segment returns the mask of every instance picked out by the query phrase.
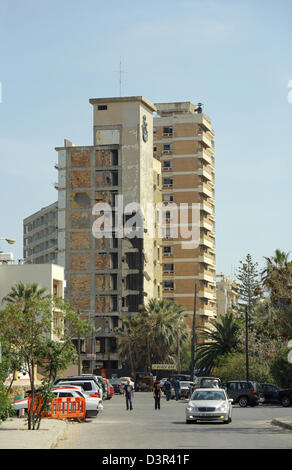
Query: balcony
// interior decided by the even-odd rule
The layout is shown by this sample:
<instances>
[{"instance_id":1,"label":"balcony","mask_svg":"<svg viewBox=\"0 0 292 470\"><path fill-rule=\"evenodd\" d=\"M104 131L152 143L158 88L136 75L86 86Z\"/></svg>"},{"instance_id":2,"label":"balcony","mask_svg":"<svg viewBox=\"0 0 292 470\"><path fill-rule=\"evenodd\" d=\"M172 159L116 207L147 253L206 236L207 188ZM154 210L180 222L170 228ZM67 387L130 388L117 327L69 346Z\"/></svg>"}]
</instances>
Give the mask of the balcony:
<instances>
[{"instance_id":1,"label":"balcony","mask_svg":"<svg viewBox=\"0 0 292 470\"><path fill-rule=\"evenodd\" d=\"M209 182L213 183L214 179L213 175L210 173L206 171L207 170L201 168L198 172L198 175L202 176L208 180Z\"/></svg>"},{"instance_id":2,"label":"balcony","mask_svg":"<svg viewBox=\"0 0 292 470\"><path fill-rule=\"evenodd\" d=\"M216 297L214 293L207 289L200 289L198 295L199 297L214 301Z\"/></svg>"},{"instance_id":3,"label":"balcony","mask_svg":"<svg viewBox=\"0 0 292 470\"><path fill-rule=\"evenodd\" d=\"M207 186L208 185L202 183L199 187L199 192L209 197L210 198L214 199L214 197L213 190Z\"/></svg>"},{"instance_id":4,"label":"balcony","mask_svg":"<svg viewBox=\"0 0 292 470\"><path fill-rule=\"evenodd\" d=\"M215 260L210 256L212 255L207 254L203 254L199 256L199 262L204 263L208 265L215 266Z\"/></svg>"}]
</instances>

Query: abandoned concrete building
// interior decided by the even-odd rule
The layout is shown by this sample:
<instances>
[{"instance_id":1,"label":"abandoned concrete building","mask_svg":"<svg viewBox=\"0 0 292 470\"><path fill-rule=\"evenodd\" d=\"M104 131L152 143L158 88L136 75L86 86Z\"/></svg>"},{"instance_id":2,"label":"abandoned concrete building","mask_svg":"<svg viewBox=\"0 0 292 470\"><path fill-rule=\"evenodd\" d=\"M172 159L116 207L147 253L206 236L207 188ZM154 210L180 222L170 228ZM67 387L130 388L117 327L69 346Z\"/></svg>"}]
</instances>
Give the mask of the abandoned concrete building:
<instances>
[{"instance_id":1,"label":"abandoned concrete building","mask_svg":"<svg viewBox=\"0 0 292 470\"><path fill-rule=\"evenodd\" d=\"M89 99L93 109L93 145L79 146L65 139L63 147L57 147L58 193L58 220L57 263L65 268L66 289L65 296L84 318L88 318L94 327L94 333L89 337L76 339L76 346L80 352L81 364L75 372L100 372L103 368L109 376L123 366L118 353L115 328L121 326L123 317L137 313L149 298L169 298L183 305L191 320L193 311L194 283L198 283L197 323L205 326L216 314L215 254L214 135L209 118L189 102L152 104L142 96L130 97ZM182 238L173 239L169 232L170 217L166 211L166 229L161 233L161 216L156 209L157 205L166 206L172 203L199 204L199 239L195 250L183 250L181 246ZM135 236L125 229L134 216L135 220L134 228L140 235ZM154 214L149 212L149 205L155 207ZM96 232L96 228L103 229L102 234Z\"/></svg>"}]
</instances>

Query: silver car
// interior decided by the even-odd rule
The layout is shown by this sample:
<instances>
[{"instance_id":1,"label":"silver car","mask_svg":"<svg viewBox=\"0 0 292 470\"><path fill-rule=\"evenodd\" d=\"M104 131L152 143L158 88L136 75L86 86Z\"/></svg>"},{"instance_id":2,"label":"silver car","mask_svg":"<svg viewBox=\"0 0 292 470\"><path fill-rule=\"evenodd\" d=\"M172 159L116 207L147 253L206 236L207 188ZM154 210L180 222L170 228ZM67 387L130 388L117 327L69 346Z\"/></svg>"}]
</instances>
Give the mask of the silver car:
<instances>
[{"instance_id":1,"label":"silver car","mask_svg":"<svg viewBox=\"0 0 292 470\"><path fill-rule=\"evenodd\" d=\"M190 400L187 405L186 410L186 424L199 421L217 421L225 423L230 423L232 420L232 404L233 400L227 397L225 390L221 389L207 388L202 389L196 389L193 393Z\"/></svg>"}]
</instances>

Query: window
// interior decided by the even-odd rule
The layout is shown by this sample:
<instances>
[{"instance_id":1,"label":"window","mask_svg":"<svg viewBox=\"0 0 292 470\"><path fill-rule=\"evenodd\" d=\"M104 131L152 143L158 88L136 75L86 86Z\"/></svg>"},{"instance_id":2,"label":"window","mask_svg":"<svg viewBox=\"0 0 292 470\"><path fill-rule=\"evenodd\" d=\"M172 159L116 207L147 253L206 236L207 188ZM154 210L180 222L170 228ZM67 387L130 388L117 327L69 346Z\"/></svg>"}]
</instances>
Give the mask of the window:
<instances>
[{"instance_id":1,"label":"window","mask_svg":"<svg viewBox=\"0 0 292 470\"><path fill-rule=\"evenodd\" d=\"M173 195L163 195L163 202L167 203L169 202L173 202Z\"/></svg>"},{"instance_id":2,"label":"window","mask_svg":"<svg viewBox=\"0 0 292 470\"><path fill-rule=\"evenodd\" d=\"M173 273L174 265L172 264L164 264L163 268L163 272L166 273Z\"/></svg>"},{"instance_id":3,"label":"window","mask_svg":"<svg viewBox=\"0 0 292 470\"><path fill-rule=\"evenodd\" d=\"M171 256L172 254L172 247L170 246L164 246L163 249L163 255L166 256Z\"/></svg>"},{"instance_id":4,"label":"window","mask_svg":"<svg viewBox=\"0 0 292 470\"><path fill-rule=\"evenodd\" d=\"M167 281L163 283L164 290L173 290L174 288L174 282L172 281Z\"/></svg>"},{"instance_id":5,"label":"window","mask_svg":"<svg viewBox=\"0 0 292 470\"><path fill-rule=\"evenodd\" d=\"M173 135L173 131L172 127L164 127L163 130L163 136L171 136Z\"/></svg>"},{"instance_id":6,"label":"window","mask_svg":"<svg viewBox=\"0 0 292 470\"><path fill-rule=\"evenodd\" d=\"M153 152L157 152L157 145L154 145L153 148Z\"/></svg>"},{"instance_id":7,"label":"window","mask_svg":"<svg viewBox=\"0 0 292 470\"><path fill-rule=\"evenodd\" d=\"M163 153L171 153L172 151L172 145L170 144L164 144L163 147Z\"/></svg>"},{"instance_id":8,"label":"window","mask_svg":"<svg viewBox=\"0 0 292 470\"><path fill-rule=\"evenodd\" d=\"M172 169L172 162L170 161L163 161L163 170L167 170Z\"/></svg>"},{"instance_id":9,"label":"window","mask_svg":"<svg viewBox=\"0 0 292 470\"><path fill-rule=\"evenodd\" d=\"M98 105L98 109L97 107L98 111L104 110L107 110L107 105Z\"/></svg>"},{"instance_id":10,"label":"window","mask_svg":"<svg viewBox=\"0 0 292 470\"><path fill-rule=\"evenodd\" d=\"M156 134L157 132L157 128L155 127L153 127L153 134Z\"/></svg>"},{"instance_id":11,"label":"window","mask_svg":"<svg viewBox=\"0 0 292 470\"><path fill-rule=\"evenodd\" d=\"M173 185L173 179L171 178L163 178L163 186L166 187L172 187Z\"/></svg>"}]
</instances>

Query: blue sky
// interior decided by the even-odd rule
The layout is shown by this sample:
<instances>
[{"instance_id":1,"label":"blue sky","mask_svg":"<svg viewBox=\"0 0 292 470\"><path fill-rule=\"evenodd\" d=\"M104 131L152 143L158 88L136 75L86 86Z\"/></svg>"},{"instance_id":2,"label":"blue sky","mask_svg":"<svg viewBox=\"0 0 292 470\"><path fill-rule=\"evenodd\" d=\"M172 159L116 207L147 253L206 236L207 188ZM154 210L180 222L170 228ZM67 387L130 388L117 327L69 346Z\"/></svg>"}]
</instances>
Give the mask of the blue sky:
<instances>
[{"instance_id":1,"label":"blue sky","mask_svg":"<svg viewBox=\"0 0 292 470\"><path fill-rule=\"evenodd\" d=\"M292 104L288 100L288 83L292 78L292 30L291 26L292 4L289 0L248 0L244 1L228 0L149 0L145 2L109 0L105 2L97 0L0 0L0 81L2 85L2 102L0 106L1 217L0 236L14 237L17 241L13 248L15 258L22 258L22 220L29 215L58 199L53 184L57 179L55 146L63 146L63 139L67 138L80 145L92 144L92 110L88 98L119 96L119 61L122 56L123 78L122 95L143 95L152 102L182 101L203 102L205 112L212 120L216 136L216 200L217 272L231 275L248 252L262 265L263 256L270 256L276 248L291 251L291 209L292 205L291 188L291 146ZM9 247L2 241L0 250Z\"/></svg>"}]
</instances>

